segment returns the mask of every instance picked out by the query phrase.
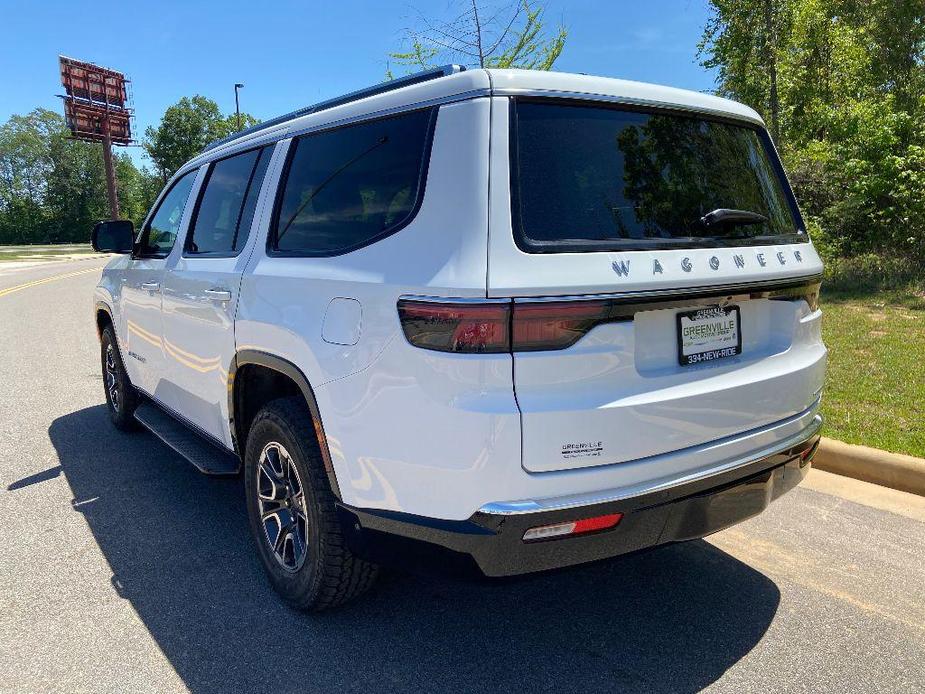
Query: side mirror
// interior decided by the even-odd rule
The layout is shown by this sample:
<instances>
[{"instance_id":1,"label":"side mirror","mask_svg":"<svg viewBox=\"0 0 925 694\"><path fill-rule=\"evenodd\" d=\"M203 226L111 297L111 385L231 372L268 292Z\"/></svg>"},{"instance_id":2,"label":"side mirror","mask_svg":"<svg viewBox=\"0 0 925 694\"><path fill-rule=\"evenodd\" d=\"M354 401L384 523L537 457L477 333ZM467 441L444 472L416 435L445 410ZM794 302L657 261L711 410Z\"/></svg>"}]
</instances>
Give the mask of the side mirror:
<instances>
[{"instance_id":1,"label":"side mirror","mask_svg":"<svg viewBox=\"0 0 925 694\"><path fill-rule=\"evenodd\" d=\"M127 254L132 251L135 237L134 226L131 220L98 221L91 234L91 245L95 251L120 254Z\"/></svg>"}]
</instances>

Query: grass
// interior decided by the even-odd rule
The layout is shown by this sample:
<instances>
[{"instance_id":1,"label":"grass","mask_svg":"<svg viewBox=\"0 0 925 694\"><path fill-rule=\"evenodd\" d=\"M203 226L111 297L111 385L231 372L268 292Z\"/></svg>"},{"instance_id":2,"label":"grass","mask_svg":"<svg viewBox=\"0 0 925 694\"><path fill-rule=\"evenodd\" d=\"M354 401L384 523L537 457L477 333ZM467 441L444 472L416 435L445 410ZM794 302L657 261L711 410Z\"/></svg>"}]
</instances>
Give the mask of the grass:
<instances>
[{"instance_id":1,"label":"grass","mask_svg":"<svg viewBox=\"0 0 925 694\"><path fill-rule=\"evenodd\" d=\"M87 254L93 252L88 244L62 244L58 245L32 245L0 246L0 263L10 261L54 260L61 256L67 256L77 254Z\"/></svg>"},{"instance_id":2,"label":"grass","mask_svg":"<svg viewBox=\"0 0 925 694\"><path fill-rule=\"evenodd\" d=\"M925 458L925 271L904 260L886 261L868 258L853 262L840 260L830 264L822 296L824 340L829 349L828 373L822 408L826 421L825 435L844 441Z\"/></svg>"}]
</instances>

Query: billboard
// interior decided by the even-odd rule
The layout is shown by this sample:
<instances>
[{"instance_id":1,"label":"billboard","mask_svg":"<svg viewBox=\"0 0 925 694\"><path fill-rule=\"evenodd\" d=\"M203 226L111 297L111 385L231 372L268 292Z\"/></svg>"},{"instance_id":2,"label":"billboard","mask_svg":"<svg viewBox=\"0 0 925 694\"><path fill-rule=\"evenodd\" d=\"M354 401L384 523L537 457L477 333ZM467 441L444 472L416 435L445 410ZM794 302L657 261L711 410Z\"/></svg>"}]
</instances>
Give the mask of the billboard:
<instances>
[{"instance_id":1,"label":"billboard","mask_svg":"<svg viewBox=\"0 0 925 694\"><path fill-rule=\"evenodd\" d=\"M123 73L87 62L59 56L61 81L64 88L65 116L73 137L93 141L103 141L107 129L114 144L127 145L132 142L131 131L132 112L128 105L127 81Z\"/></svg>"},{"instance_id":2,"label":"billboard","mask_svg":"<svg viewBox=\"0 0 925 694\"><path fill-rule=\"evenodd\" d=\"M110 137L113 144L124 145L132 144L131 133L130 114L126 111L107 111L103 108L81 104L71 101L65 101L65 114L66 122L71 131L72 136L78 139L93 141L103 141L105 134L105 121L108 117Z\"/></svg>"}]
</instances>

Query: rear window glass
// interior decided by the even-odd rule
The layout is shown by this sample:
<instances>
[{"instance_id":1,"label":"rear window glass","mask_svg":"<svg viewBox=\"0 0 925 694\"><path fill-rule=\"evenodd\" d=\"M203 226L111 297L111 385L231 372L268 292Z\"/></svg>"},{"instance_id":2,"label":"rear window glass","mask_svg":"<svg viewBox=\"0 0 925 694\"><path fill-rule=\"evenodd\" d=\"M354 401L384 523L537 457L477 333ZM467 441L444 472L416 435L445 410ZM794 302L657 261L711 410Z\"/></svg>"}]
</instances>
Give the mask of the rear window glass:
<instances>
[{"instance_id":1,"label":"rear window glass","mask_svg":"<svg viewBox=\"0 0 925 694\"><path fill-rule=\"evenodd\" d=\"M512 213L516 239L521 249L534 252L614 250L753 244L805 240L780 164L765 133L757 128L666 111L646 112L609 107L541 102L515 101L512 124ZM718 209L730 211L703 218Z\"/></svg>"},{"instance_id":2,"label":"rear window glass","mask_svg":"<svg viewBox=\"0 0 925 694\"><path fill-rule=\"evenodd\" d=\"M423 187L433 111L429 109L300 137L295 140L276 218L273 250L281 253L324 256L349 252L395 232L410 221L416 209Z\"/></svg>"}]
</instances>

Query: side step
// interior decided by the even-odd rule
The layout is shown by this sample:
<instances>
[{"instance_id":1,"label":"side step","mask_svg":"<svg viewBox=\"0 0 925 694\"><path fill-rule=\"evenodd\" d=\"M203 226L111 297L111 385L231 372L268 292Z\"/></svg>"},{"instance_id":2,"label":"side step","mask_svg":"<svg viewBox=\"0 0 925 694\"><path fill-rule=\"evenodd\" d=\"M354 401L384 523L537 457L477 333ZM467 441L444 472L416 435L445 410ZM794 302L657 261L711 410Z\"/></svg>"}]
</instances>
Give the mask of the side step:
<instances>
[{"instance_id":1,"label":"side step","mask_svg":"<svg viewBox=\"0 0 925 694\"><path fill-rule=\"evenodd\" d=\"M185 458L204 474L216 476L236 475L240 469L240 461L234 454L221 448L207 440L188 426L172 416L150 401L144 400L138 406L134 415L136 420L181 456Z\"/></svg>"}]
</instances>

